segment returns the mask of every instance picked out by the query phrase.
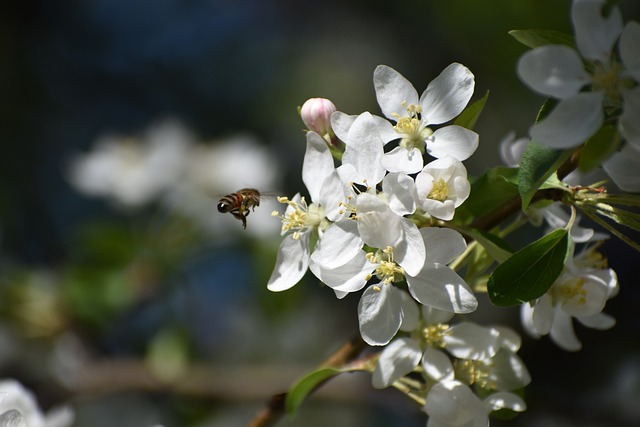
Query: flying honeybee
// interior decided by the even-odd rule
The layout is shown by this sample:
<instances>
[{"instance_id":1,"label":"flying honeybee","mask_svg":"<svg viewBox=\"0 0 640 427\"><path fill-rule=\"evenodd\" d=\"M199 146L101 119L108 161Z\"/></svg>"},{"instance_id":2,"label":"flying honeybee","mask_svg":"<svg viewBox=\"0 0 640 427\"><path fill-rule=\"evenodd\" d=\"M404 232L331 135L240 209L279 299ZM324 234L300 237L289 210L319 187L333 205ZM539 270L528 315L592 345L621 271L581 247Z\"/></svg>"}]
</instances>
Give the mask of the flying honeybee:
<instances>
[{"instance_id":1,"label":"flying honeybee","mask_svg":"<svg viewBox=\"0 0 640 427\"><path fill-rule=\"evenodd\" d=\"M225 196L220 199L217 206L218 211L222 213L230 213L237 219L241 221L244 229L246 229L247 222L246 218L260 203L261 194L257 189L245 188Z\"/></svg>"}]
</instances>

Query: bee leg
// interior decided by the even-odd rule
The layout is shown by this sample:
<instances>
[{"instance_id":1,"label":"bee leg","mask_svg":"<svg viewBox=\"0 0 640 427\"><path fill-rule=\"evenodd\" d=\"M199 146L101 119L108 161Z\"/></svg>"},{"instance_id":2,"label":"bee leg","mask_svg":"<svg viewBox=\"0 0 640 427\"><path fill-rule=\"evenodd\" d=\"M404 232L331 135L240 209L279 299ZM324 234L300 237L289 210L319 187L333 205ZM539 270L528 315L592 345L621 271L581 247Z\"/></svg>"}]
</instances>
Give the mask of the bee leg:
<instances>
[{"instance_id":1,"label":"bee leg","mask_svg":"<svg viewBox=\"0 0 640 427\"><path fill-rule=\"evenodd\" d=\"M231 212L234 217L242 222L243 228L244 229L246 229L246 223L247 225L246 217L247 216L242 213L238 212Z\"/></svg>"}]
</instances>

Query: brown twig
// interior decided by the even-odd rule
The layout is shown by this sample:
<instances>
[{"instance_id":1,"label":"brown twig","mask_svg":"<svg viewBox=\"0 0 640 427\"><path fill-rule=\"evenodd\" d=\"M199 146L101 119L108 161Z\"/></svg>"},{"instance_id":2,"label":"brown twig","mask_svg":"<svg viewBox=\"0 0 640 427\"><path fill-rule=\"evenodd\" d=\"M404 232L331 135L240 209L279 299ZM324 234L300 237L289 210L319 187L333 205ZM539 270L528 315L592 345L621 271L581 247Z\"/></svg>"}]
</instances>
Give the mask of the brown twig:
<instances>
[{"instance_id":1,"label":"brown twig","mask_svg":"<svg viewBox=\"0 0 640 427\"><path fill-rule=\"evenodd\" d=\"M248 427L268 427L273 426L281 419L285 412L285 404L287 393L284 392L273 395L268 401L264 409L258 413L256 417L248 424ZM367 346L359 335L345 343L322 363L319 367L339 367L354 360L362 351ZM314 388L309 394L315 392L325 381Z\"/></svg>"}]
</instances>

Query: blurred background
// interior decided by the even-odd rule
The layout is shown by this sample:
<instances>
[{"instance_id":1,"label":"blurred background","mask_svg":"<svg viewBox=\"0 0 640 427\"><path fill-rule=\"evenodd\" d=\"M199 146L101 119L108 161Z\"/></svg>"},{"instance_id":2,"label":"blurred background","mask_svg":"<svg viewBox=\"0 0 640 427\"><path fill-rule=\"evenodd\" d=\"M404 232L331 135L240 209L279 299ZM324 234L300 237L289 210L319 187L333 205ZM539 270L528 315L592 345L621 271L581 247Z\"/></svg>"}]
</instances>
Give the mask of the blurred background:
<instances>
[{"instance_id":1,"label":"blurred background","mask_svg":"<svg viewBox=\"0 0 640 427\"><path fill-rule=\"evenodd\" d=\"M267 200L249 216L246 232L235 218L215 211L218 197L246 186L288 196L304 190L300 177L305 141L296 107L312 96L330 98L344 113L379 112L371 79L376 64L388 64L405 75L420 91L452 61L465 64L476 74L476 100L490 90L488 102L476 128L481 136L480 150L465 163L472 176L500 163L497 144L510 130L523 137L543 100L520 83L514 72L516 60L526 49L507 34L510 29L542 28L570 32L569 0L419 0L408 0L399 4L377 1L238 0L24 0L0 4L0 142L0 378L16 378L34 392L43 410L69 403L77 413L73 426L172 427L244 426L274 393L281 392L357 332L357 294L339 302L310 276L290 291L276 294L265 290L279 243L279 223L268 215L276 206ZM640 298L640 284L632 266L639 256L613 239L602 248L619 277L622 291L604 309L619 321L612 331L601 332L576 327L584 348L578 353L562 352L547 338L525 341L520 353L534 378L525 395L529 410L512 425L531 426L630 426L640 424L640 321L633 311ZM424 426L427 418L413 403L394 390L372 391L368 374L352 374L331 383L306 403L295 418L282 420L282 426ZM475 315L479 322L507 322L520 332L517 311L485 308ZM640 3L629 0L620 4L625 20L640 20Z\"/></svg>"}]
</instances>

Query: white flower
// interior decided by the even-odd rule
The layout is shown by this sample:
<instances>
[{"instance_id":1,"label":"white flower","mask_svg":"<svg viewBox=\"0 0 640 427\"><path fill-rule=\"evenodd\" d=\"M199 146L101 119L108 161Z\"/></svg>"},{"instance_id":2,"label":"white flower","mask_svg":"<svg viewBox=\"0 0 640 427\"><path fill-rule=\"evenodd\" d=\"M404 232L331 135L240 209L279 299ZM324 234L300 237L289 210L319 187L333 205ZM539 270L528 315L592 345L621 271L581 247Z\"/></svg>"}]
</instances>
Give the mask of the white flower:
<instances>
[{"instance_id":1,"label":"white flower","mask_svg":"<svg viewBox=\"0 0 640 427\"><path fill-rule=\"evenodd\" d=\"M606 0L583 0L573 2L572 17L578 51L563 45L547 45L533 49L522 56L517 67L520 78L536 92L561 100L549 115L530 129L531 138L541 143L556 148L570 148L579 145L596 132L603 123L605 115L603 109L615 111L622 108L621 96L625 97L625 89L633 84L633 79L640 82L640 25L632 21L623 29L621 13L617 7L611 8L610 15L605 17L601 13ZM615 42L620 38L619 50L622 62L618 63L612 53ZM585 86L590 86L590 91L580 92ZM582 59L588 62L586 69Z\"/></svg>"},{"instance_id":2,"label":"white flower","mask_svg":"<svg viewBox=\"0 0 640 427\"><path fill-rule=\"evenodd\" d=\"M395 125L383 120L376 120L383 143L400 138L399 146L384 155L382 163L389 172L417 173L423 166L422 154L426 151L432 156L437 158L451 156L459 160L465 160L473 154L478 144L478 134L456 125L445 126L434 131L428 126L441 124L450 121L462 112L471 98L474 88L474 75L461 64L453 63L443 70L441 74L432 81L420 97L411 83L394 69L383 65L378 66L374 72L374 84L378 102L385 117L393 121Z\"/></svg>"},{"instance_id":3,"label":"white flower","mask_svg":"<svg viewBox=\"0 0 640 427\"><path fill-rule=\"evenodd\" d=\"M640 151L636 150L631 144L627 144L623 149L612 156L603 163L603 167L607 174L611 177L618 187L624 191L637 193L640 192L640 173L637 172L640 170Z\"/></svg>"},{"instance_id":4,"label":"white flower","mask_svg":"<svg viewBox=\"0 0 640 427\"><path fill-rule=\"evenodd\" d=\"M93 151L84 155L78 155L71 162L69 170L69 179L78 190L88 195L109 197L119 204L128 207L137 207L150 202L168 189L174 182L178 181L186 168L185 161L187 150L192 142L192 137L184 127L175 121L167 121L150 128L141 140L109 136L99 139Z\"/></svg>"},{"instance_id":5,"label":"white flower","mask_svg":"<svg viewBox=\"0 0 640 427\"><path fill-rule=\"evenodd\" d=\"M458 381L451 380L437 383L430 389L426 399L425 410L429 416L427 427L487 427L489 422L488 415L491 411L507 408L516 411L524 411L526 406L522 399L514 394L506 392L499 392L490 395L483 400L479 399L469 387Z\"/></svg>"},{"instance_id":6,"label":"white flower","mask_svg":"<svg viewBox=\"0 0 640 427\"><path fill-rule=\"evenodd\" d=\"M0 426L6 426L47 427L68 427L73 423L74 415L73 411L67 407L58 408L51 411L45 415L40 410L32 393L15 380L9 380L0 381Z\"/></svg>"},{"instance_id":7,"label":"white flower","mask_svg":"<svg viewBox=\"0 0 640 427\"><path fill-rule=\"evenodd\" d=\"M291 200L284 198L279 199L288 205L283 218L282 233L287 234L280 245L274 269L267 286L270 291L283 291L292 287L301 279L307 270L311 251L310 246L311 234L316 231L319 235L318 247L323 245L323 231L329 227L330 221L336 221L344 216L344 212L340 210L340 206L344 200L344 195L342 183L335 169L332 156L324 140L317 133L310 131L307 135L307 146L303 166L303 180L309 192L312 203L308 205L305 199L297 195Z\"/></svg>"},{"instance_id":8,"label":"white flower","mask_svg":"<svg viewBox=\"0 0 640 427\"><path fill-rule=\"evenodd\" d=\"M447 221L453 219L455 213L455 209L463 203L469 196L471 188L470 184L467 178L467 173L466 169L460 161L452 157L444 157L433 161L426 165L416 177L416 186L418 206L425 212L439 219Z\"/></svg>"},{"instance_id":9,"label":"white flower","mask_svg":"<svg viewBox=\"0 0 640 427\"><path fill-rule=\"evenodd\" d=\"M618 290L618 283L616 273L611 269L601 268L604 263L598 253L593 250L587 250L573 258L570 256L563 272L546 294L537 300L521 305L521 317L524 328L534 337L549 334L556 344L567 351L575 351L580 350L581 344L577 338L573 329L572 322L573 317L585 326L597 329L609 329L615 324L615 320L602 312L607 300L616 295Z\"/></svg>"}]
</instances>

